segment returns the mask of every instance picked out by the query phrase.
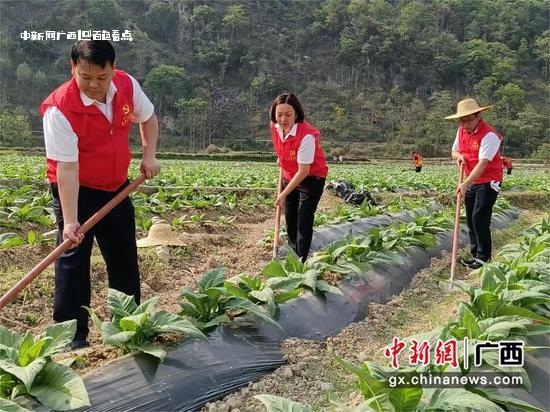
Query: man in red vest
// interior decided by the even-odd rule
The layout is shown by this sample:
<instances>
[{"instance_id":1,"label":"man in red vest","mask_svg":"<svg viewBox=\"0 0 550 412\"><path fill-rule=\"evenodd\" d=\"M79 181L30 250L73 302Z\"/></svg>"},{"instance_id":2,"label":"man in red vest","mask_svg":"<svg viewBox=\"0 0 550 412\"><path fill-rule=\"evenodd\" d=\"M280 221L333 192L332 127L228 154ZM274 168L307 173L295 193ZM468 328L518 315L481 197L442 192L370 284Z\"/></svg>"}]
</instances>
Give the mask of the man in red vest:
<instances>
[{"instance_id":1,"label":"man in red vest","mask_svg":"<svg viewBox=\"0 0 550 412\"><path fill-rule=\"evenodd\" d=\"M503 177L502 168L502 161L499 153L502 137L490 126L481 119L481 114L493 106L480 107L474 99L465 99L458 103L457 112L444 119L458 119L460 125L452 149L452 157L459 166L463 163L466 176L466 180L456 188L456 193L462 193L465 203L467 222L469 230L472 258L464 260L463 264L471 269L477 269L491 258L492 243L490 229L492 209L497 197Z\"/></svg>"},{"instance_id":2,"label":"man in red vest","mask_svg":"<svg viewBox=\"0 0 550 412\"><path fill-rule=\"evenodd\" d=\"M159 173L160 165L156 158L156 147L158 136L158 124L153 106L135 79L124 72L116 69L114 49L108 41L79 41L72 47L71 56L72 79L59 87L46 98L40 107L43 122L47 162L47 176L51 186L58 229L57 245L69 238L75 245L55 262L55 287L54 320L60 322L71 319L77 319L77 332L71 345L72 349L87 346L88 324L88 313L82 306L90 306L90 260L94 237L96 239L107 266L109 286L130 295L140 302L140 282L137 259L134 212L130 198L126 198L85 235L76 233L81 224L87 220L128 184L128 170L131 158L129 143L129 133L133 123L140 123L143 153L140 169L150 179Z\"/></svg>"}]
</instances>

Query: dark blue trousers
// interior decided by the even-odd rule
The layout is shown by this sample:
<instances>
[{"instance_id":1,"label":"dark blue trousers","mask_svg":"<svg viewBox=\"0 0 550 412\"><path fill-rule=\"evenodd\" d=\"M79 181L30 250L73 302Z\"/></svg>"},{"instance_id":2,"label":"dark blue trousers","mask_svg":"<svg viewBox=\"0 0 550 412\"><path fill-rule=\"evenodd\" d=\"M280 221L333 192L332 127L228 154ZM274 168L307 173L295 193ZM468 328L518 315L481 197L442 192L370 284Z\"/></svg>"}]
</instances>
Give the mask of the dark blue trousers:
<instances>
[{"instance_id":1,"label":"dark blue trousers","mask_svg":"<svg viewBox=\"0 0 550 412\"><path fill-rule=\"evenodd\" d=\"M53 317L56 322L60 322L73 319L77 319L77 329L75 340L86 339L88 332L88 313L82 306L90 306L91 293L90 276L90 261L93 243L95 238L106 263L109 287L116 289L129 295L134 295L138 304L140 300L140 282L135 235L134 207L127 196L123 201L110 212L89 231L85 235L84 239L80 245L67 251L56 260L55 267L55 296ZM78 207L78 221L82 224L101 208L129 183L127 183L115 192L102 191L81 186L79 190ZM52 188L53 200L58 229L57 238L57 244L62 243L63 218L57 185L53 183Z\"/></svg>"},{"instance_id":2,"label":"dark blue trousers","mask_svg":"<svg viewBox=\"0 0 550 412\"><path fill-rule=\"evenodd\" d=\"M492 242L490 228L492 213L492 209L498 196L498 192L494 190L489 182L480 184L473 184L468 187L465 196L465 203L467 222L469 233L472 256L481 260L487 261L491 258Z\"/></svg>"}]
</instances>

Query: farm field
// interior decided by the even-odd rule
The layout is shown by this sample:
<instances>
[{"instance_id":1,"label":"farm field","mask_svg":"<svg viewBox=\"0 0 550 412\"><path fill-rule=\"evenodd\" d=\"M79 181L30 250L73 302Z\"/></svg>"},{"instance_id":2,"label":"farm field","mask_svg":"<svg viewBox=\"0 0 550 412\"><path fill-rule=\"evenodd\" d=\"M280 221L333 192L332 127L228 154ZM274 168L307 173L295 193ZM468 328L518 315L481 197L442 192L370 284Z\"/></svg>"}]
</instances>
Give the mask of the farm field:
<instances>
[{"instance_id":1,"label":"farm field","mask_svg":"<svg viewBox=\"0 0 550 412\"><path fill-rule=\"evenodd\" d=\"M399 264L401 255L411 248L433 248L437 234L452 230L454 188L457 174L455 164L427 164L421 173L415 173L408 162L357 164L331 164L328 181L348 180L359 190L371 191L379 204L355 206L346 203L329 190L325 191L316 216L317 229L365 218L421 209L427 210L425 216L413 215L410 223L394 222L388 227L358 240L339 244L340 252L327 248L315 253L307 269L287 260L278 267L270 263L274 216L273 204L278 172L274 164L247 162L218 162L163 160L161 174L131 195L135 208L138 239L145 238L153 225L165 222L184 244L138 248L143 300L154 299L158 309L182 316L175 336L156 337L154 342L168 345L183 337L200 337L216 326L248 313L254 314L259 321L271 322L278 305L307 291L323 294L334 293L340 281L352 272L358 273L380 263ZM41 157L0 154L0 293L4 293L53 249L55 236L51 197L44 178L45 164ZM241 411L260 410L260 402L251 398L252 394L268 393L303 401L316 396L315 408L328 407L327 392L333 391L342 399L362 398L360 393L352 393L352 381L315 342L291 339L282 345L290 363L262 380L255 388L208 406L209 411L231 410L231 401ZM519 208L519 217L511 227L496 234L496 248L501 248L519 238L527 227L542 222L550 208L550 176L548 168L519 166L506 179L495 212L504 211L515 205ZM409 321L424 310L427 301L443 311L468 296L459 291L444 297L437 293L441 280L448 276L449 257L444 255L419 275L433 290L414 282L410 291L391 301L388 322L403 336L429 330L418 324L405 326L404 313ZM54 287L51 266L0 313L0 325L22 335L28 331L37 336L51 323ZM78 352L79 358L73 366L78 375L84 376L125 353L139 350L162 357L160 352L146 350L132 341L110 346L97 328L91 328L90 347ZM105 266L98 250L94 247L92 262L92 309L100 320L109 319L107 277ZM355 336L346 344L346 329L341 336L331 338L341 356L382 363L379 353L359 348L366 343ZM379 317L387 305L378 305L363 325L375 348L389 344L389 331ZM226 295L218 297L231 316L222 311L214 315L201 312L200 295L209 295L208 287L225 288ZM455 314L454 308L446 315L434 316L426 324L438 327ZM328 364L320 386L315 361ZM476 284L476 275L460 269L459 278ZM304 380L300 397L292 389L298 378ZM111 294L109 300L111 305L125 298ZM437 200L444 207L435 211L430 205ZM132 163L131 176L137 176L138 164ZM427 300L422 304L414 294L422 294ZM60 353L54 359L66 359L71 355ZM298 364L299 373L290 369Z\"/></svg>"}]
</instances>

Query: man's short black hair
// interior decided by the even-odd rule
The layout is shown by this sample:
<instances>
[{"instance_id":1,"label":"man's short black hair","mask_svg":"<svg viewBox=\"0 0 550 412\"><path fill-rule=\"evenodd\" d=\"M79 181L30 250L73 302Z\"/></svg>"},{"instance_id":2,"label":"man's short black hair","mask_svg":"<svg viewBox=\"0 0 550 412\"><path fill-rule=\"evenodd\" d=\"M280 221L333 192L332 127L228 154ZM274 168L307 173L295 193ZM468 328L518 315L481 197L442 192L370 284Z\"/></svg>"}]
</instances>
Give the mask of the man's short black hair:
<instances>
[{"instance_id":1,"label":"man's short black hair","mask_svg":"<svg viewBox=\"0 0 550 412\"><path fill-rule=\"evenodd\" d=\"M84 60L92 64L101 66L104 69L107 63L109 63L114 67L115 57L115 50L108 40L82 40L76 42L73 46L71 52L71 58L75 65L80 61Z\"/></svg>"}]
</instances>

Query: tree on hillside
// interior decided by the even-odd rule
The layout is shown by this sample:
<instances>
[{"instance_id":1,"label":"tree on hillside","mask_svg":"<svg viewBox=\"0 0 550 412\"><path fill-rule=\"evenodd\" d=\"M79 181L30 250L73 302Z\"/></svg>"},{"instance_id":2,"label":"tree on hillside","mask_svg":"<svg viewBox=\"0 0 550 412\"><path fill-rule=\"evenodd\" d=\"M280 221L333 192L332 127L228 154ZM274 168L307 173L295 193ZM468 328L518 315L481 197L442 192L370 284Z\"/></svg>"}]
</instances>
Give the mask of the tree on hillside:
<instances>
[{"instance_id":1,"label":"tree on hillside","mask_svg":"<svg viewBox=\"0 0 550 412\"><path fill-rule=\"evenodd\" d=\"M176 123L177 128L180 135L189 139L189 152L194 153L198 150L203 149L212 142L206 138L209 134L206 125L208 117L207 112L208 102L201 98L182 99L175 104L178 111L178 115Z\"/></svg>"},{"instance_id":2,"label":"tree on hillside","mask_svg":"<svg viewBox=\"0 0 550 412\"><path fill-rule=\"evenodd\" d=\"M439 155L448 154L450 149L450 145L454 141L455 133L457 127L456 123L444 120L445 117L453 113L456 107L456 101L448 91L435 92L429 99L430 105L424 121L424 137L423 141L430 143L434 149L432 155ZM422 150L427 155L431 155L424 150Z\"/></svg>"},{"instance_id":3,"label":"tree on hillside","mask_svg":"<svg viewBox=\"0 0 550 412\"><path fill-rule=\"evenodd\" d=\"M31 140L32 134L31 136L29 117L22 109L19 108L13 111L7 110L0 110L0 144L4 146L27 146Z\"/></svg>"},{"instance_id":4,"label":"tree on hillside","mask_svg":"<svg viewBox=\"0 0 550 412\"><path fill-rule=\"evenodd\" d=\"M91 25L94 29L109 30L114 30L112 29L120 30L125 29L117 4L112 0L95 0L89 3L86 13L89 19Z\"/></svg>"},{"instance_id":5,"label":"tree on hillside","mask_svg":"<svg viewBox=\"0 0 550 412\"><path fill-rule=\"evenodd\" d=\"M192 87L190 79L184 68L170 65L159 65L151 70L144 83L144 88L149 97L152 98L159 111L163 114L168 114L173 116L173 106L179 99L189 97L192 92Z\"/></svg>"},{"instance_id":6,"label":"tree on hillside","mask_svg":"<svg viewBox=\"0 0 550 412\"><path fill-rule=\"evenodd\" d=\"M157 1L152 4L149 10L145 15L145 22L147 31L150 36L156 40L172 44L177 37L177 31L179 19L179 15L175 10L174 12L168 3Z\"/></svg>"}]
</instances>

